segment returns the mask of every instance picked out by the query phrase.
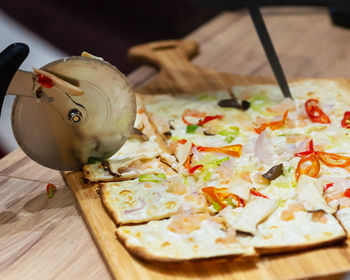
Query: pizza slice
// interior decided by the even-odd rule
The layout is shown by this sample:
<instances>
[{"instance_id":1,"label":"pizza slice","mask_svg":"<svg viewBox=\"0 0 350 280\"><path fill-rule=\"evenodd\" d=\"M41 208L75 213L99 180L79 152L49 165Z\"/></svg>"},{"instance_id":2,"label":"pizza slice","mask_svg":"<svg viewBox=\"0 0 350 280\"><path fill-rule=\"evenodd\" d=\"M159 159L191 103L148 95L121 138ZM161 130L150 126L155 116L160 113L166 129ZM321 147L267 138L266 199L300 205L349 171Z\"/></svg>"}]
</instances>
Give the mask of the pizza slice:
<instances>
[{"instance_id":1,"label":"pizza slice","mask_svg":"<svg viewBox=\"0 0 350 280\"><path fill-rule=\"evenodd\" d=\"M207 208L206 201L204 195L195 191L192 186L185 182L184 177L177 175L169 177L163 173L159 174L145 174L138 177L138 179L120 182L113 182L100 184L100 190L102 201L114 220L116 224L122 224L139 223L166 218L178 213L192 212L194 213L205 212Z\"/></svg>"},{"instance_id":2,"label":"pizza slice","mask_svg":"<svg viewBox=\"0 0 350 280\"><path fill-rule=\"evenodd\" d=\"M83 167L84 178L91 182L112 181L118 181L136 178L142 174L159 173L174 174L174 169L177 163L175 157L167 153L162 144L164 145L154 132L142 105L140 98L138 95L136 99L138 108L135 122L135 126L129 138L120 150L114 155L106 161L93 163L85 165Z\"/></svg>"},{"instance_id":3,"label":"pizza slice","mask_svg":"<svg viewBox=\"0 0 350 280\"><path fill-rule=\"evenodd\" d=\"M238 257L249 254L254 254L253 250L242 246L237 240L235 236L235 232L227 231L224 225L208 214L201 213L199 214L188 213L175 215L168 219L157 221L152 221L146 224L133 226L122 226L117 229L116 233L118 238L132 254L143 259L166 262L172 262L196 259L203 259L224 256Z\"/></svg>"}]
</instances>

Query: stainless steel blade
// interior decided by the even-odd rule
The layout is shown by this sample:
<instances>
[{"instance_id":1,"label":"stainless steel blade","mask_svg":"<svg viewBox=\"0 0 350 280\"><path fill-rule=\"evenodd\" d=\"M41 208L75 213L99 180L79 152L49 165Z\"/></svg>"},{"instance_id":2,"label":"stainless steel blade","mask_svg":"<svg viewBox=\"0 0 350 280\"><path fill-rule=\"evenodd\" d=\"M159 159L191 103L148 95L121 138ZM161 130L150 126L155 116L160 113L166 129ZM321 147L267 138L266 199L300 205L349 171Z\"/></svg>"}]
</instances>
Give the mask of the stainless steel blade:
<instances>
[{"instance_id":1,"label":"stainless steel blade","mask_svg":"<svg viewBox=\"0 0 350 280\"><path fill-rule=\"evenodd\" d=\"M256 4L249 4L248 7L251 17L260 40L263 46L264 50L274 74L284 96L285 97L292 98L287 81L275 50L271 40L259 8Z\"/></svg>"},{"instance_id":2,"label":"stainless steel blade","mask_svg":"<svg viewBox=\"0 0 350 280\"><path fill-rule=\"evenodd\" d=\"M80 96L63 95L57 88L54 92L46 91L45 93L54 100L56 95L59 102L68 113L64 114L49 102L37 102L41 99L17 96L14 103L12 114L12 124L15 137L20 146L29 157L41 164L54 169L65 170L77 170L92 157L99 159L106 159L119 150L126 140L135 120L136 110L135 97L129 84L123 75L114 67L106 62L90 58L78 57L72 57L63 60L59 60L46 65L42 69L55 75L77 81L84 94ZM71 109L78 109L85 110L86 114L84 121L75 125L69 122Z\"/></svg>"}]
</instances>

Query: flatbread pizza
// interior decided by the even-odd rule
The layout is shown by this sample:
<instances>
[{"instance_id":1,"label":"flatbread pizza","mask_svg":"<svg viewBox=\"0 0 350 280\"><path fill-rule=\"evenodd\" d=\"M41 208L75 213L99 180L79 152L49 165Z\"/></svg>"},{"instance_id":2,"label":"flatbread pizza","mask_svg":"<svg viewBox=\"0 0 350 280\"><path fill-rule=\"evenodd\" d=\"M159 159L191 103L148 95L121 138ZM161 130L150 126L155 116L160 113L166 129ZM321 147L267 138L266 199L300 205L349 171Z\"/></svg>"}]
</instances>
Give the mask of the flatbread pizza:
<instances>
[{"instance_id":1,"label":"flatbread pizza","mask_svg":"<svg viewBox=\"0 0 350 280\"><path fill-rule=\"evenodd\" d=\"M135 125L137 136L133 135L118 153L106 162L100 162L83 166L85 180L100 183L102 202L117 225L117 237L131 253L145 259L161 261L178 261L226 256L244 257L306 249L344 241L350 233L350 137L350 89L343 80L305 80L289 84L293 99L284 98L277 85L235 86L227 91L187 95L138 95L138 112Z\"/></svg>"}]
</instances>

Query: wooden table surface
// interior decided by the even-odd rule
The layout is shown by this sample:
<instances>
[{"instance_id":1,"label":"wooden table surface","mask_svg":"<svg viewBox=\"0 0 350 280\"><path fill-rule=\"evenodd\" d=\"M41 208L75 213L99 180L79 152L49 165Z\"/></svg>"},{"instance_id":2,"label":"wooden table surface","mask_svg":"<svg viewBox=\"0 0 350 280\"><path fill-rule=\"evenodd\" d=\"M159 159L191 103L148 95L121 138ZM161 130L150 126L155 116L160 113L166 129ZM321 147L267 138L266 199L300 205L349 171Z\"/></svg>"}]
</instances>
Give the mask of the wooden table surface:
<instances>
[{"instance_id":1,"label":"wooden table surface","mask_svg":"<svg viewBox=\"0 0 350 280\"><path fill-rule=\"evenodd\" d=\"M110 279L111 277L92 239L70 190L66 185L60 172L48 169L37 164L24 155L21 150L16 150L0 160L0 279ZM301 77L350 77L350 30L332 26L326 9L320 8L267 8L262 11L283 67L288 78ZM193 60L195 64L219 71L250 75L273 76L249 17L246 11L224 12L189 35L188 38L197 41L201 47L201 54ZM136 89L150 80L157 73L153 69L143 66L128 76ZM53 199L49 200L46 193L46 185L49 181L59 187ZM335 276L334 280L344 276Z\"/></svg>"}]
</instances>

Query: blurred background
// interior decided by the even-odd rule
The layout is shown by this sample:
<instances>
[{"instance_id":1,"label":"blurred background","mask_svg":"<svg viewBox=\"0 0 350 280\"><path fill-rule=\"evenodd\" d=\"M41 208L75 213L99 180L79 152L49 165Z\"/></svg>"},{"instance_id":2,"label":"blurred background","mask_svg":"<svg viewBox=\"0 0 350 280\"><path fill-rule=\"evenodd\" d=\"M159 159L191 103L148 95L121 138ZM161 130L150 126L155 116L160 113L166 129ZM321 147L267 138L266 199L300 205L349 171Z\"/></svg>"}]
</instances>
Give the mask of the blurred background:
<instances>
[{"instance_id":1,"label":"blurred background","mask_svg":"<svg viewBox=\"0 0 350 280\"><path fill-rule=\"evenodd\" d=\"M21 0L12 0L10 1L0 1L0 51L15 42L23 42L29 45L31 51L26 61L22 64L21 69L30 71L34 67L40 67L52 61L65 56L78 55L84 50L101 57L115 65L126 75L138 66L127 59L127 51L131 46L149 41L180 38L187 34L216 15L219 11L204 7L199 7L189 0L122 1L108 0L92 0L80 1L52 0L48 1L40 0L25 1ZM2 110L0 121L0 158L16 148L17 144L12 133L10 117L14 96L6 96Z\"/></svg>"},{"instance_id":2,"label":"blurred background","mask_svg":"<svg viewBox=\"0 0 350 280\"><path fill-rule=\"evenodd\" d=\"M101 57L115 65L126 75L138 66L127 59L127 51L131 46L149 41L181 38L214 17L222 10L234 10L246 6L246 1L210 0L155 0L149 1L135 0L129 1L107 0L87 0L83 1L53 0L48 1L40 0L25 1L21 0L12 0L10 1L0 1L0 50L15 42L23 42L29 45L31 50L29 56L20 69L29 70L33 67L39 67L64 56L78 55L84 50ZM348 1L305 0L301 1L258 1L263 5L302 5L331 6L330 11L337 23L345 27L350 27ZM0 120L0 158L17 147L12 131L10 118L13 96L6 96Z\"/></svg>"}]
</instances>

